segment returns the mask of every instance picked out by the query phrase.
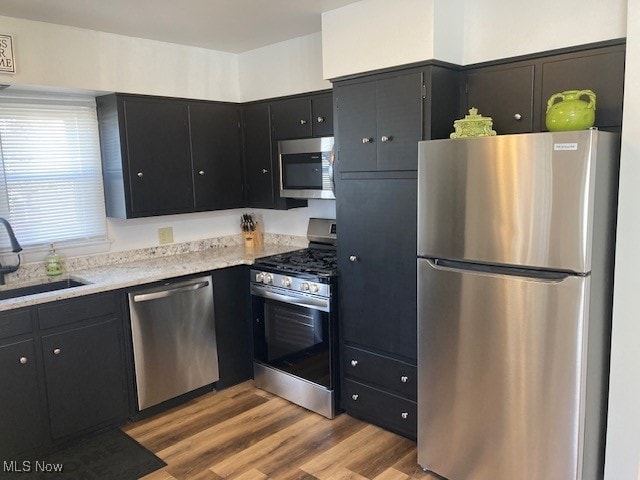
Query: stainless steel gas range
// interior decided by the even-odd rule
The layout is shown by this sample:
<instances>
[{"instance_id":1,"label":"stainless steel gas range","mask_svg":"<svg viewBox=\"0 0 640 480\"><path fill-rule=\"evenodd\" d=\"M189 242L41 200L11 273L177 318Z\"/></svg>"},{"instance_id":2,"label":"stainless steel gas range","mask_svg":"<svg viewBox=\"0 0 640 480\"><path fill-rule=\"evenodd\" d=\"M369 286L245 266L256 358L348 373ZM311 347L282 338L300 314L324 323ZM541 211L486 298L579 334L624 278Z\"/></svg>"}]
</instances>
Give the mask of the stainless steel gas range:
<instances>
[{"instance_id":1,"label":"stainless steel gas range","mask_svg":"<svg viewBox=\"0 0 640 480\"><path fill-rule=\"evenodd\" d=\"M307 238L311 241L308 248L256 260L251 272L251 287L254 345L254 376L256 386L329 418L334 418L338 409L339 394L337 302L336 293L337 263L335 247L336 235L336 220L311 218L309 222Z\"/></svg>"}]
</instances>

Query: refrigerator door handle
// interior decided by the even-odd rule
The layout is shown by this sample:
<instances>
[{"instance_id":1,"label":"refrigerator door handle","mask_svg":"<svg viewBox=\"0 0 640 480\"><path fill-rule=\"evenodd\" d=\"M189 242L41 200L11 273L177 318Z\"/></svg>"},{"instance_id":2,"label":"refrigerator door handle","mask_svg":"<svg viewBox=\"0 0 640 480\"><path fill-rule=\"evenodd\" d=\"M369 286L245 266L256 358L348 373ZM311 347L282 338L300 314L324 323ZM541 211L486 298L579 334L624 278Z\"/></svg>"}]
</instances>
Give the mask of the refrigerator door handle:
<instances>
[{"instance_id":1,"label":"refrigerator door handle","mask_svg":"<svg viewBox=\"0 0 640 480\"><path fill-rule=\"evenodd\" d=\"M578 274L566 272L544 271L515 267L488 265L463 262L453 261L439 258L431 259L427 258L426 260L433 268L454 271L464 271L473 272L529 278L537 280L558 283L569 277L575 276Z\"/></svg>"}]
</instances>

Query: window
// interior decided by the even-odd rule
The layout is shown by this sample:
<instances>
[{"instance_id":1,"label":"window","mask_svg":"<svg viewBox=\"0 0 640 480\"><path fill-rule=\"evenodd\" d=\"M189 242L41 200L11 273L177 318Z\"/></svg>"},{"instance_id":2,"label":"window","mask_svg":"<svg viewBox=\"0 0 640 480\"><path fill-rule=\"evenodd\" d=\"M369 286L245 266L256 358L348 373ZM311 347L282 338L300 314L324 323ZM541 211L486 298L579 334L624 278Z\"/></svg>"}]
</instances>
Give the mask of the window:
<instances>
[{"instance_id":1,"label":"window","mask_svg":"<svg viewBox=\"0 0 640 480\"><path fill-rule=\"evenodd\" d=\"M9 97L3 92L0 102L0 215L10 222L18 240L25 250L41 250L53 242L58 246L78 246L106 242L106 223L95 99L79 99L63 97L47 98L26 97L15 94ZM0 251L10 251L9 238L0 230Z\"/></svg>"}]
</instances>

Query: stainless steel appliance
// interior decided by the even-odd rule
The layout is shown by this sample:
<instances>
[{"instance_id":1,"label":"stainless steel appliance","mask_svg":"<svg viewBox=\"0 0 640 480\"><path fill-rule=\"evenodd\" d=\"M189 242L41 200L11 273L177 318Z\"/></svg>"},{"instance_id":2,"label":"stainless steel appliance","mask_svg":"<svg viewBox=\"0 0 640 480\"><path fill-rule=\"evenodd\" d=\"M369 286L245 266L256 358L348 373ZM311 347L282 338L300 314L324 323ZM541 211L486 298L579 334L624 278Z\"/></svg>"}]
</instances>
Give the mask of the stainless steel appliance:
<instances>
[{"instance_id":1,"label":"stainless steel appliance","mask_svg":"<svg viewBox=\"0 0 640 480\"><path fill-rule=\"evenodd\" d=\"M419 142L418 245L418 312L419 324L418 399L418 462L422 467L451 480L594 480L602 477L612 289L614 233L616 215L619 136L615 134L590 130Z\"/></svg>"},{"instance_id":2,"label":"stainless steel appliance","mask_svg":"<svg viewBox=\"0 0 640 480\"><path fill-rule=\"evenodd\" d=\"M215 329L212 279L210 275L194 278L174 280L132 290L128 293L138 402L138 409L142 410L219 380L217 348Z\"/></svg>"},{"instance_id":3,"label":"stainless steel appliance","mask_svg":"<svg viewBox=\"0 0 640 480\"><path fill-rule=\"evenodd\" d=\"M335 251L336 229L335 220L311 218L309 224L307 236L311 242L308 248L256 260L251 272L251 288L254 342L254 376L256 386L332 419L337 411L339 377L338 372L338 337L336 287L337 260Z\"/></svg>"},{"instance_id":4,"label":"stainless steel appliance","mask_svg":"<svg viewBox=\"0 0 640 480\"><path fill-rule=\"evenodd\" d=\"M325 199L335 199L333 177L333 153L334 137L323 137L321 138L313 138L282 141L278 142L278 148L280 171L280 196L290 198Z\"/></svg>"}]
</instances>

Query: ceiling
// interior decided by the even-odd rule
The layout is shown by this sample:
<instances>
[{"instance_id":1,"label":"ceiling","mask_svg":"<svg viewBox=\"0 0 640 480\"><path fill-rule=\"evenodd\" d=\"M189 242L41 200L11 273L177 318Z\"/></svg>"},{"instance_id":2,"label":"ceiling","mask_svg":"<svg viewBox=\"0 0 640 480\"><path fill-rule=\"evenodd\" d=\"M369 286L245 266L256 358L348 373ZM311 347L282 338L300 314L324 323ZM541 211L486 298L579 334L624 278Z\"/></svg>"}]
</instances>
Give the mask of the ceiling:
<instances>
[{"instance_id":1,"label":"ceiling","mask_svg":"<svg viewBox=\"0 0 640 480\"><path fill-rule=\"evenodd\" d=\"M121 0L0 0L0 15L77 27L123 35L150 39L235 53L239 53L316 32L321 31L321 13L359 1L354 0Z\"/></svg>"}]
</instances>

